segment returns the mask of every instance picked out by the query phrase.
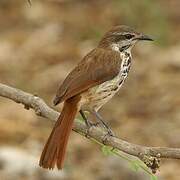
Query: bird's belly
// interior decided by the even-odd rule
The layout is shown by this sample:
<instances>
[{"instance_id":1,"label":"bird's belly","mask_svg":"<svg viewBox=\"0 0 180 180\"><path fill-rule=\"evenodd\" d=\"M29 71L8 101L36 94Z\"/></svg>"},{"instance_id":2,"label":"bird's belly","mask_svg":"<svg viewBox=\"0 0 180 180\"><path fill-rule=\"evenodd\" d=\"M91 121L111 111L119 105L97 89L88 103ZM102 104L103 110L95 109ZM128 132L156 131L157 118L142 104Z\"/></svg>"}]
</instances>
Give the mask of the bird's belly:
<instances>
[{"instance_id":1,"label":"bird's belly","mask_svg":"<svg viewBox=\"0 0 180 180\"><path fill-rule=\"evenodd\" d=\"M82 94L81 105L82 105L82 109L86 110L93 109L97 110L101 108L101 106L102 106L112 98L118 91L124 82L124 81L126 78L126 77L119 74L119 75L114 78L111 80L105 82L92 88L91 88L87 91Z\"/></svg>"},{"instance_id":2,"label":"bird's belly","mask_svg":"<svg viewBox=\"0 0 180 180\"><path fill-rule=\"evenodd\" d=\"M97 111L98 110L108 101L115 95L122 85L127 77L130 69L131 61L131 55L127 53L122 53L121 55L123 60L122 61L120 70L118 75L111 80L105 82L89 89L83 93L82 92L81 104L81 108L85 110L89 110L94 109Z\"/></svg>"}]
</instances>

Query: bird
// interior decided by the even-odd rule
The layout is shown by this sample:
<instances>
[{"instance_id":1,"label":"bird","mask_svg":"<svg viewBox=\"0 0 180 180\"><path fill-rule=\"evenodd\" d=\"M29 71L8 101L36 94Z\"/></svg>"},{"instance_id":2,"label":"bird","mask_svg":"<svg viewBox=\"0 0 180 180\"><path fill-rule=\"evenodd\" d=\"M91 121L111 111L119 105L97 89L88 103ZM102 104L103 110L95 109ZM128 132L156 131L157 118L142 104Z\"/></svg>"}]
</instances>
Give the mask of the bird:
<instances>
[{"instance_id":1,"label":"bird","mask_svg":"<svg viewBox=\"0 0 180 180\"><path fill-rule=\"evenodd\" d=\"M72 128L74 120L78 112L80 113L88 126L92 125L86 117L84 111L88 111L94 115L97 119L107 130L110 135L114 135L109 126L105 123L103 119L97 111L114 96L119 90L128 76L132 61L131 50L138 41L153 41L153 39L149 36L137 31L130 27L125 25L116 25L107 32L98 43L97 47L90 51L75 67L67 76L58 89L55 97L53 101L54 105L64 102L62 110L43 149L39 163L40 167L52 170L56 167L61 170L64 166L65 157L68 141Z\"/></svg>"}]
</instances>

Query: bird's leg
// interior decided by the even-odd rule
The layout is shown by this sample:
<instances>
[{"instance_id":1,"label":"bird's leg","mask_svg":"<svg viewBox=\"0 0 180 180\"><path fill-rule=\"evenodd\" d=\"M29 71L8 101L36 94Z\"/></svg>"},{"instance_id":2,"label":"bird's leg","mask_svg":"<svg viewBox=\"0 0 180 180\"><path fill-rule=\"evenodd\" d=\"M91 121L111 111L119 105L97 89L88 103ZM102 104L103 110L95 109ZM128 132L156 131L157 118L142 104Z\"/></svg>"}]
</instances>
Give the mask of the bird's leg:
<instances>
[{"instance_id":1,"label":"bird's leg","mask_svg":"<svg viewBox=\"0 0 180 180\"><path fill-rule=\"evenodd\" d=\"M89 121L83 111L84 110L81 110L79 111L81 115L84 120L86 125L88 128L86 133L86 137L88 137L89 131L92 126L94 126L94 124L90 121Z\"/></svg>"},{"instance_id":2,"label":"bird's leg","mask_svg":"<svg viewBox=\"0 0 180 180\"><path fill-rule=\"evenodd\" d=\"M107 136L115 136L114 133L109 126L105 123L103 119L97 111L93 109L91 112L96 116L97 120L99 120L100 123L106 128L108 133L106 134L104 138L104 143L106 140Z\"/></svg>"},{"instance_id":3,"label":"bird's leg","mask_svg":"<svg viewBox=\"0 0 180 180\"><path fill-rule=\"evenodd\" d=\"M86 126L90 127L91 126L91 122L87 119L83 111L81 110L79 111L81 115L85 122Z\"/></svg>"}]
</instances>

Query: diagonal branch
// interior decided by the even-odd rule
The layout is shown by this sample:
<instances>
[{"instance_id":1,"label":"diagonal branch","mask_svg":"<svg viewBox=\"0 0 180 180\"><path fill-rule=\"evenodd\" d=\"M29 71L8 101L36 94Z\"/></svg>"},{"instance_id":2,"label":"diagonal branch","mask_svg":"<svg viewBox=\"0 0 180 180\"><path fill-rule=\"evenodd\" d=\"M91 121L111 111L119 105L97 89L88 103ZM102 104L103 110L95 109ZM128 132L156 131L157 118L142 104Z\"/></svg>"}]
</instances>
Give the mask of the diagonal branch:
<instances>
[{"instance_id":1,"label":"diagonal branch","mask_svg":"<svg viewBox=\"0 0 180 180\"><path fill-rule=\"evenodd\" d=\"M97 127L92 127L89 131L85 124L78 121L75 121L73 129L74 131L78 132L84 136L86 136L86 132L88 131L88 136L94 139L100 143L110 146L131 155L135 156L139 158L149 167L153 170L154 169L156 170L159 166L158 162L159 158L163 158L180 159L180 148L155 147L151 147L143 146L135 144L128 142L116 137L107 136L105 132L101 129ZM55 121L58 117L60 113L56 111L51 108L40 98L36 96L18 89L5 85L0 83L0 96L10 99L16 102L16 103L20 103L23 104L26 109L32 108L38 116L41 116ZM106 136L106 141L104 141L104 140L105 135Z\"/></svg>"}]
</instances>

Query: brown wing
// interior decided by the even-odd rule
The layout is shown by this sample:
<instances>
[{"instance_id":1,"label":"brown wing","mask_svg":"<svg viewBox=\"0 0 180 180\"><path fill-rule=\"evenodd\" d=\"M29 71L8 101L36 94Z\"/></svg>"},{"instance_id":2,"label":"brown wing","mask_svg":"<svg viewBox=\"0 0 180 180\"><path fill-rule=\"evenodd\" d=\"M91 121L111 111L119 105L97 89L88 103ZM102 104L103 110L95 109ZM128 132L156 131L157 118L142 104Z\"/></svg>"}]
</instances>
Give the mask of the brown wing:
<instances>
[{"instance_id":1,"label":"brown wing","mask_svg":"<svg viewBox=\"0 0 180 180\"><path fill-rule=\"evenodd\" d=\"M89 54L87 54L81 62L71 71L62 84L58 90L56 96L54 100L54 104L56 105L61 102L78 94L88 89L104 82L108 80L110 80L114 77L119 73L120 67L121 62L119 53L111 50L107 50L100 48L92 50Z\"/></svg>"}]
</instances>

